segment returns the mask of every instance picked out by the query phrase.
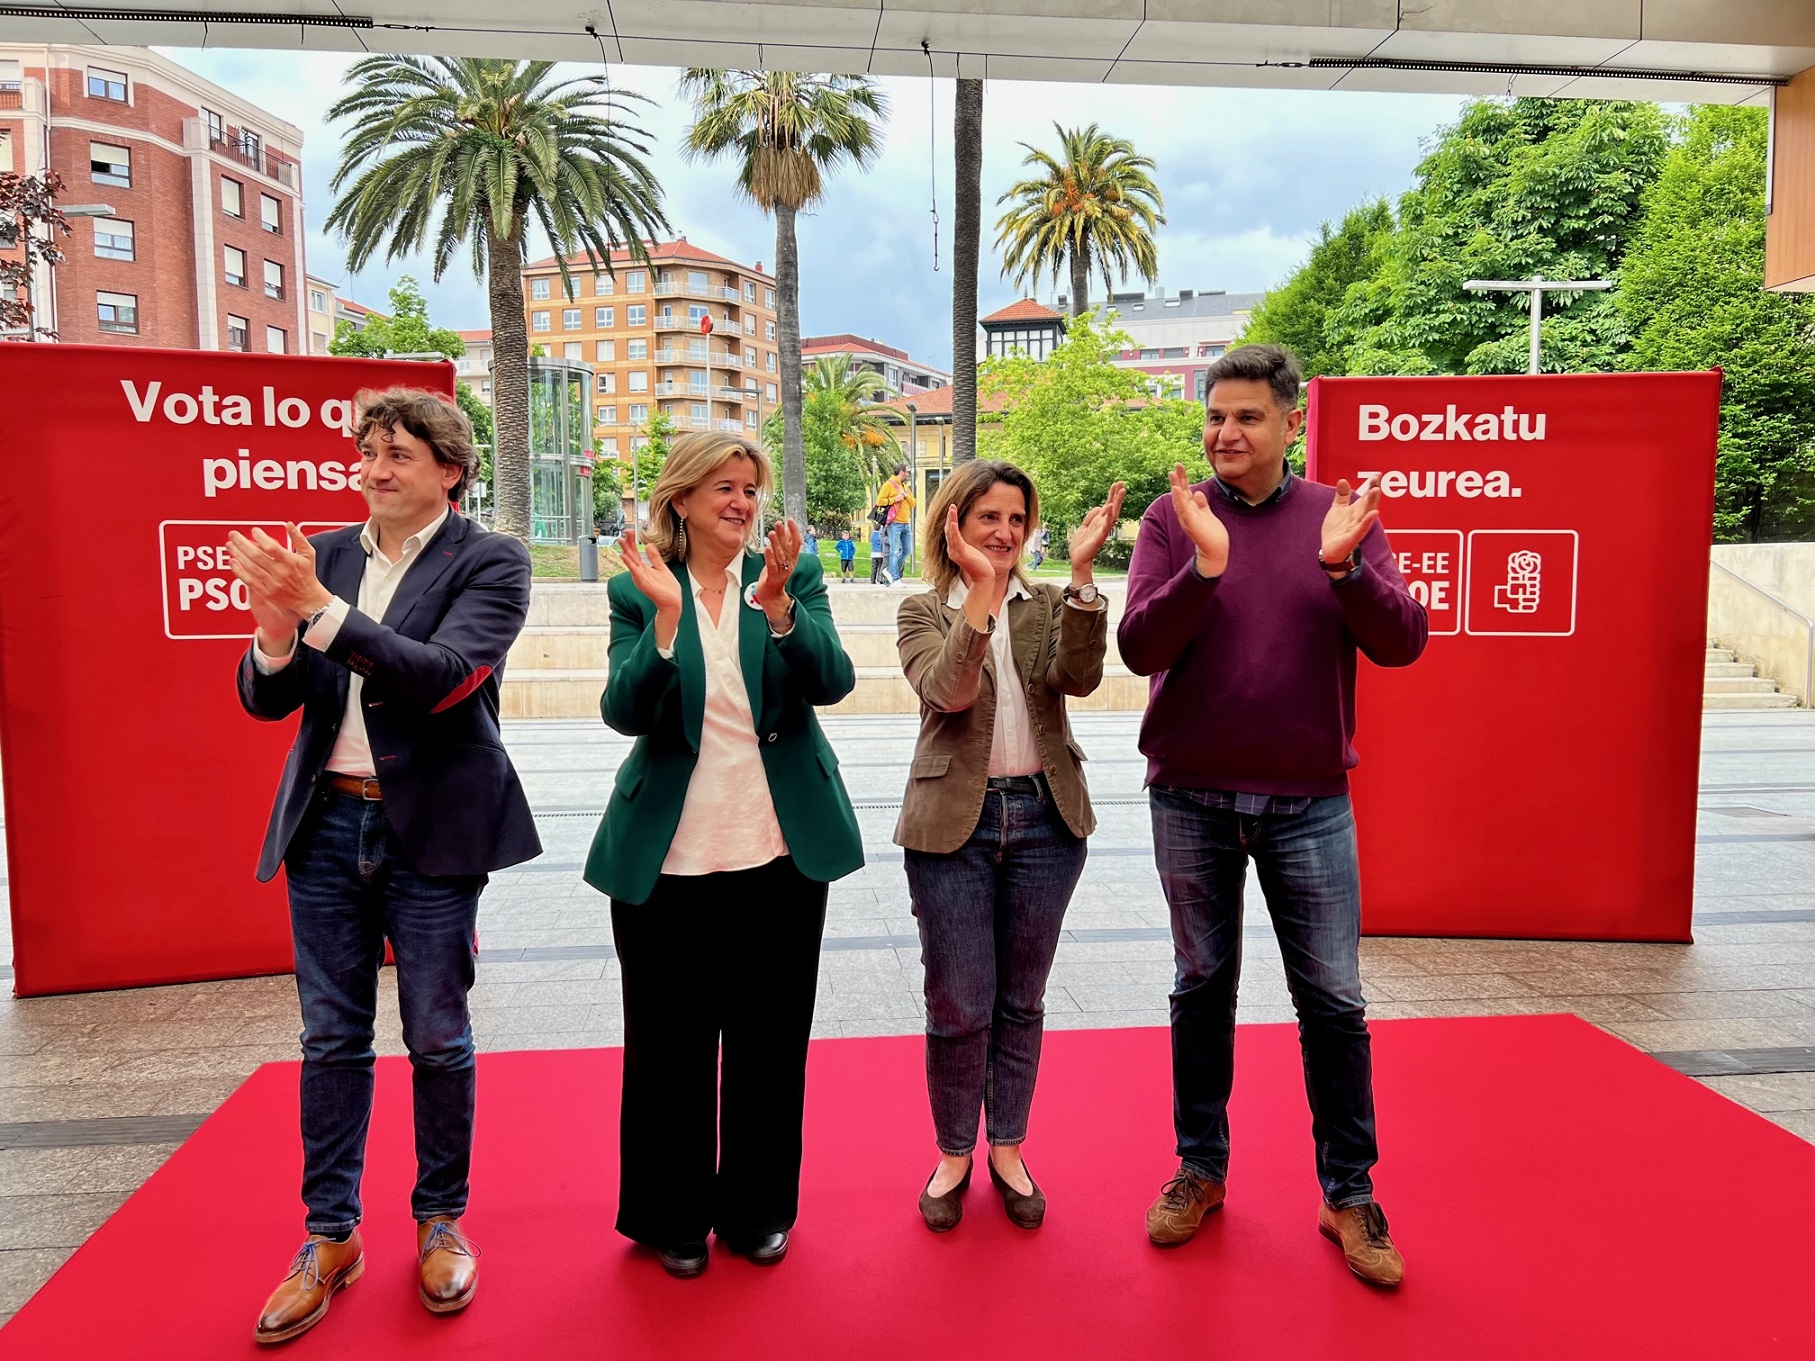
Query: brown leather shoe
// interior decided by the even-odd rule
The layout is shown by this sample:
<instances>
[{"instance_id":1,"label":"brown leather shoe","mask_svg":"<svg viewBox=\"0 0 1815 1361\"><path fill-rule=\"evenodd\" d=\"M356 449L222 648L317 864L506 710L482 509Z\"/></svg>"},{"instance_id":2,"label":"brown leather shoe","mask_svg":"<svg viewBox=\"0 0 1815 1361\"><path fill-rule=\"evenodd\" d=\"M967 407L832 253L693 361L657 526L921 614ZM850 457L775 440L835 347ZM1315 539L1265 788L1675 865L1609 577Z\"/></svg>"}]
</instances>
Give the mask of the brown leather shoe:
<instances>
[{"instance_id":1,"label":"brown leather shoe","mask_svg":"<svg viewBox=\"0 0 1815 1361\"><path fill-rule=\"evenodd\" d=\"M1176 1246L1193 1238L1206 1214L1222 1207L1226 1189L1181 1162L1178 1173L1168 1182L1147 1213L1146 1228L1150 1241L1159 1246Z\"/></svg>"},{"instance_id":2,"label":"brown leather shoe","mask_svg":"<svg viewBox=\"0 0 1815 1361\"><path fill-rule=\"evenodd\" d=\"M325 1317L333 1294L359 1280L364 1271L363 1246L359 1233L355 1230L344 1244L312 1234L296 1254L285 1279L268 1298L255 1326L255 1342L263 1344L281 1343L306 1332Z\"/></svg>"},{"instance_id":3,"label":"brown leather shoe","mask_svg":"<svg viewBox=\"0 0 1815 1361\"><path fill-rule=\"evenodd\" d=\"M438 1314L459 1311L470 1303L476 1290L478 1248L461 1233L459 1218L442 1216L418 1224L420 1299L427 1309Z\"/></svg>"},{"instance_id":4,"label":"brown leather shoe","mask_svg":"<svg viewBox=\"0 0 1815 1361\"><path fill-rule=\"evenodd\" d=\"M1349 1267L1357 1276L1372 1284L1384 1287L1397 1287L1403 1279L1404 1263L1389 1234L1386 1217L1377 1203L1370 1201L1359 1205L1338 1210L1324 1204L1319 1209L1319 1229L1322 1234L1342 1247Z\"/></svg>"}]
</instances>

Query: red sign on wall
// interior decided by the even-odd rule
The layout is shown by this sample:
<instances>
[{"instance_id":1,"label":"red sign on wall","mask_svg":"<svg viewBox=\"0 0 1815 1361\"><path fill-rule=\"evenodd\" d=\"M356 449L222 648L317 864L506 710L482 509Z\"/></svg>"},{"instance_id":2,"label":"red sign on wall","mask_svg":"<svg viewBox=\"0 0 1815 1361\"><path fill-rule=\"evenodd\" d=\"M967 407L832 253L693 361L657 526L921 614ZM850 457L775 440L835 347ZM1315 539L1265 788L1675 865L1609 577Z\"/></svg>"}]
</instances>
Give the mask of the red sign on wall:
<instances>
[{"instance_id":1,"label":"red sign on wall","mask_svg":"<svg viewBox=\"0 0 1815 1361\"><path fill-rule=\"evenodd\" d=\"M16 991L24 995L285 971L292 963L283 883L254 881L258 848L295 723L263 724L245 716L235 697L234 668L255 627L222 553L229 530L258 526L278 535L287 519L311 532L365 519L351 429L357 392L399 384L452 393L452 365L16 343L0 349L0 411L6 412L5 477L0 479L0 724Z\"/></svg>"},{"instance_id":2,"label":"red sign on wall","mask_svg":"<svg viewBox=\"0 0 1815 1361\"><path fill-rule=\"evenodd\" d=\"M1691 922L1707 578L1720 381L1719 373L1480 378L1318 379L1310 386L1308 473L1319 482L1380 478L1384 528L1411 590L1429 609L1432 640L1410 669L1361 668L1353 791L1361 837L1365 929L1382 934L1689 940Z\"/></svg>"}]
</instances>

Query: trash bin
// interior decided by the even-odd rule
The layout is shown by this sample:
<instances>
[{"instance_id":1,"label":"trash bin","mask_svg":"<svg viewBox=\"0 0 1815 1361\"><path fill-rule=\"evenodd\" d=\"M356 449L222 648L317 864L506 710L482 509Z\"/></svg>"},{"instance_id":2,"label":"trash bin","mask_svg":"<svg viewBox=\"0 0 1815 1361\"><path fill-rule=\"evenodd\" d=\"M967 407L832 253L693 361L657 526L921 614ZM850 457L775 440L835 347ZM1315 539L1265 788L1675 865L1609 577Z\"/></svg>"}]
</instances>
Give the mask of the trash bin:
<instances>
[{"instance_id":1,"label":"trash bin","mask_svg":"<svg viewBox=\"0 0 1815 1361\"><path fill-rule=\"evenodd\" d=\"M579 545L579 565L580 579L584 582L595 582L599 580L599 561L598 538L596 534L582 536Z\"/></svg>"}]
</instances>

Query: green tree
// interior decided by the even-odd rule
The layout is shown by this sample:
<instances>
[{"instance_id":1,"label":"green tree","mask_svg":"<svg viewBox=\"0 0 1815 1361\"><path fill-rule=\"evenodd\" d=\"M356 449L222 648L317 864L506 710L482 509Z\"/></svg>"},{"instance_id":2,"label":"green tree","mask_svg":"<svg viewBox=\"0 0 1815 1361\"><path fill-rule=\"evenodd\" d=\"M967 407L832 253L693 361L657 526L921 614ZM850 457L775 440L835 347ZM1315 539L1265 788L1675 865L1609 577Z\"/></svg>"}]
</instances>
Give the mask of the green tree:
<instances>
[{"instance_id":1,"label":"green tree","mask_svg":"<svg viewBox=\"0 0 1815 1361\"><path fill-rule=\"evenodd\" d=\"M802 373L800 348L797 214L823 197L825 177L847 162L863 170L881 151L878 121L886 114L886 98L868 77L694 68L684 74L680 89L693 100L694 118L683 147L689 158L734 157L738 164L738 190L776 220L777 327L784 438L782 464L786 515L805 524L807 475L802 437Z\"/></svg>"},{"instance_id":2,"label":"green tree","mask_svg":"<svg viewBox=\"0 0 1815 1361\"><path fill-rule=\"evenodd\" d=\"M1153 159L1136 153L1130 141L1104 133L1094 124L1080 130L1054 125L1062 147L1056 156L1027 144L1023 165L1036 168L1037 174L1014 184L997 201L1013 205L998 219L996 247L1003 252L1002 274L1019 287L1030 282L1037 290L1041 276L1050 273L1055 284L1069 270L1072 315L1084 314L1092 270L1100 272L1106 292L1113 289L1117 277L1137 273L1151 283L1157 279L1157 251L1152 232L1165 221L1162 195L1150 175L1157 168Z\"/></svg>"},{"instance_id":3,"label":"green tree","mask_svg":"<svg viewBox=\"0 0 1815 1361\"><path fill-rule=\"evenodd\" d=\"M659 407L653 407L647 423L636 432L647 440L639 448L633 444L632 472L636 498L639 503L645 503L660 474L670 451L676 430L672 417Z\"/></svg>"},{"instance_id":4,"label":"green tree","mask_svg":"<svg viewBox=\"0 0 1815 1361\"><path fill-rule=\"evenodd\" d=\"M893 461L903 452L886 409L877 404L894 395L879 375L852 364L846 355L822 357L805 373L802 423L807 523L829 527L845 525L870 503L870 485L879 484L878 459ZM772 450L784 435L781 421L771 416L764 433L765 442Z\"/></svg>"},{"instance_id":5,"label":"green tree","mask_svg":"<svg viewBox=\"0 0 1815 1361\"><path fill-rule=\"evenodd\" d=\"M1398 224L1375 276L1348 286L1343 305L1325 321L1326 342L1346 352L1349 373L1507 373L1525 369L1529 313L1524 294L1467 293L1461 285L1470 278L1611 279L1639 223L1643 193L1656 178L1668 147L1668 121L1655 104L1525 98L1472 103L1442 134L1418 168L1416 185L1399 201ZM1615 370L1621 363L1627 342L1618 311L1607 293L1549 297L1542 335L1547 371Z\"/></svg>"},{"instance_id":6,"label":"green tree","mask_svg":"<svg viewBox=\"0 0 1815 1361\"><path fill-rule=\"evenodd\" d=\"M1701 106L1694 108L1646 201L1645 220L1624 261L1614 301L1633 339L1628 365L1639 370L1724 370L1717 476L1716 536L1723 539L1803 538L1815 529L1815 298L1763 292L1768 112L1757 108Z\"/></svg>"},{"instance_id":7,"label":"green tree","mask_svg":"<svg viewBox=\"0 0 1815 1361\"><path fill-rule=\"evenodd\" d=\"M1091 506L1100 504L1114 480L1126 482L1128 518L1138 517L1148 504L1166 491L1169 471L1176 463L1185 463L1194 480L1210 475L1202 447L1204 412L1194 400L1153 397L1140 373L1118 367L1111 361L1131 341L1126 332L1099 326L1089 313L1070 319L1067 337L1043 362L1021 356L991 357L981 367L981 390L1006 399L1000 422L980 429L980 456L1011 461L1032 475L1041 498L1042 518L1051 524L1058 544Z\"/></svg>"},{"instance_id":8,"label":"green tree","mask_svg":"<svg viewBox=\"0 0 1815 1361\"><path fill-rule=\"evenodd\" d=\"M557 81L550 62L372 55L353 63L344 78L349 91L329 109L329 118L353 121L330 187L338 195L326 222L348 242L348 264L356 273L381 250L388 261L431 247L434 279L440 280L458 251L469 248L474 275L487 281L494 346L493 373L497 528L526 541L530 532L527 334L521 282L529 226L538 226L562 261L562 280L568 282L567 256L582 248L595 271L611 272L611 249L627 246L634 258L646 259L645 242L668 228L660 188L645 160L649 139L623 104L640 96L612 89L602 75Z\"/></svg>"},{"instance_id":9,"label":"green tree","mask_svg":"<svg viewBox=\"0 0 1815 1361\"><path fill-rule=\"evenodd\" d=\"M1269 291L1253 310L1237 343L1276 343L1291 349L1302 362L1307 377L1348 373L1347 346L1331 341L1327 329L1332 315L1342 307L1350 286L1371 280L1382 268L1394 225L1390 205L1383 199L1351 209L1337 227L1325 221L1306 261L1279 288Z\"/></svg>"},{"instance_id":10,"label":"green tree","mask_svg":"<svg viewBox=\"0 0 1815 1361\"><path fill-rule=\"evenodd\" d=\"M434 326L429 317L427 304L415 279L406 273L389 291L390 315L372 313L361 327L343 319L338 323L328 351L333 355L381 358L388 354L420 354L436 353L455 360L465 354L465 344L454 331Z\"/></svg>"}]
</instances>

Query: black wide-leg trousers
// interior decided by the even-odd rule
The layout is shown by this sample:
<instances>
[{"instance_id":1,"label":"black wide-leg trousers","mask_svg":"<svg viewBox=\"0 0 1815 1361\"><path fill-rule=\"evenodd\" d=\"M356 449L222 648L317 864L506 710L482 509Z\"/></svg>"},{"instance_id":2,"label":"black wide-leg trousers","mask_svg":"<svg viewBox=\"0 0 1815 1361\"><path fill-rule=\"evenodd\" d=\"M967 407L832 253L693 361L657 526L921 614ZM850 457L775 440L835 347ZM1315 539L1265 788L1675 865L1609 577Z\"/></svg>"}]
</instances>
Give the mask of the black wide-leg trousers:
<instances>
[{"instance_id":1,"label":"black wide-leg trousers","mask_svg":"<svg viewBox=\"0 0 1815 1361\"><path fill-rule=\"evenodd\" d=\"M757 868L699 876L661 876L651 897L640 905L611 900L612 926L622 974L625 1026L617 1231L638 1242L661 1248L705 1240L710 1231L738 1245L793 1226L798 1214L807 1049L815 1002L828 884L807 879L785 856Z\"/></svg>"}]
</instances>

